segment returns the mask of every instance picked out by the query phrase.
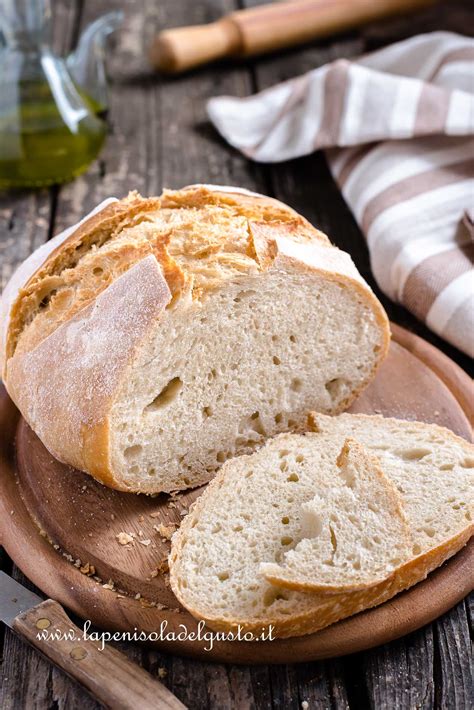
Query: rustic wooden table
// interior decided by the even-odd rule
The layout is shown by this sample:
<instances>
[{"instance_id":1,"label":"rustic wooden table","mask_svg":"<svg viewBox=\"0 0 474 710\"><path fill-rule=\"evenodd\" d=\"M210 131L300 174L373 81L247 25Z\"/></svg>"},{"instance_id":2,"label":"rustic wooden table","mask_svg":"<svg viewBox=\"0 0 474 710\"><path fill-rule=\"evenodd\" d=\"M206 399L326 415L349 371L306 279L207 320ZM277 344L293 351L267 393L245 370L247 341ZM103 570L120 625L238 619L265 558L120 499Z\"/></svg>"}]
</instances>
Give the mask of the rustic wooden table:
<instances>
[{"instance_id":1,"label":"rustic wooden table","mask_svg":"<svg viewBox=\"0 0 474 710\"><path fill-rule=\"evenodd\" d=\"M4 285L15 267L35 248L67 225L74 223L107 195L123 196L131 188L146 194L158 194L163 186L177 187L197 181L240 185L275 196L293 206L329 234L337 245L350 252L363 275L374 286L364 239L331 178L323 156L319 154L275 166L259 166L248 162L221 141L206 119L205 99L218 94L244 95L340 57L350 57L416 33L442 29L465 33L473 25L468 2L450 2L406 19L391 20L273 57L240 64L215 65L176 79L164 80L150 73L142 57L152 32L159 28L210 21L236 8L258 4L258 0L55 0L53 28L55 47L65 53L73 46L81 29L93 18L119 5L126 9L125 27L109 65L112 81L110 89L110 135L104 152L87 174L62 188L0 196L0 286ZM156 675L166 673L163 681L191 709L298 708L306 700L311 708L371 708L397 710L417 708L462 709L472 707L472 687L469 624L473 615L467 599L444 617L410 636L371 651L336 660L295 665L242 667L208 664L165 655L134 645L121 645L127 655ZM0 630L3 651L0 704L4 710L58 708L90 710L99 706L83 690L8 631ZM422 335L467 369L469 359L437 338L400 307L396 306L379 294L392 320ZM1 567L28 585L18 568L0 551Z\"/></svg>"}]
</instances>

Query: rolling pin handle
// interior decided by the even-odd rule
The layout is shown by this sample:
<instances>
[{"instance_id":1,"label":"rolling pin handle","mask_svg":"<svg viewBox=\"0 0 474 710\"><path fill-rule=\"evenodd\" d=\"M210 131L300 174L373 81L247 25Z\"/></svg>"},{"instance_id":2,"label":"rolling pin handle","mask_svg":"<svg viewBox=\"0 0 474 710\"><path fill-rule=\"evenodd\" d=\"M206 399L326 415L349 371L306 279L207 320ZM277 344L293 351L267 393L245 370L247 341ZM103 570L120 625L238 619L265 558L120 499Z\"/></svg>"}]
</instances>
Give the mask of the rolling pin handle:
<instances>
[{"instance_id":1,"label":"rolling pin handle","mask_svg":"<svg viewBox=\"0 0 474 710\"><path fill-rule=\"evenodd\" d=\"M166 73L178 73L211 61L238 53L241 45L240 33L235 23L229 18L224 18L210 24L164 30L154 39L150 52L150 61L155 68Z\"/></svg>"},{"instance_id":2,"label":"rolling pin handle","mask_svg":"<svg viewBox=\"0 0 474 710\"><path fill-rule=\"evenodd\" d=\"M164 30L155 38L150 53L151 64L157 69L166 73L178 73L214 60L230 56L244 57L261 54L305 43L311 40L356 27L381 18L412 11L434 4L437 0L292 0L271 3L236 11L212 24Z\"/></svg>"}]
</instances>

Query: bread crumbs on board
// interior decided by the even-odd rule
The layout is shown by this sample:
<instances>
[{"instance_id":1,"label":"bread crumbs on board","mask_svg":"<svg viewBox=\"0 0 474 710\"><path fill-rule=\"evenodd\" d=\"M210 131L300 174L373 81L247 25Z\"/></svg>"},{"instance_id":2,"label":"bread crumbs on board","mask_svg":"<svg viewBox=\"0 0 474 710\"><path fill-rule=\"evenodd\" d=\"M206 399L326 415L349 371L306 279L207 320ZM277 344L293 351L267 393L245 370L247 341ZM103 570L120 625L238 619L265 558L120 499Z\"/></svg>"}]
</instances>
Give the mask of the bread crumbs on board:
<instances>
[{"instance_id":1,"label":"bread crumbs on board","mask_svg":"<svg viewBox=\"0 0 474 710\"><path fill-rule=\"evenodd\" d=\"M95 567L89 563L88 562L78 568L83 575L91 576L95 575L96 571Z\"/></svg>"},{"instance_id":2,"label":"bread crumbs on board","mask_svg":"<svg viewBox=\"0 0 474 710\"><path fill-rule=\"evenodd\" d=\"M116 535L116 538L119 544L124 546L134 542L134 536L131 534L125 532L121 532Z\"/></svg>"},{"instance_id":3,"label":"bread crumbs on board","mask_svg":"<svg viewBox=\"0 0 474 710\"><path fill-rule=\"evenodd\" d=\"M167 574L169 571L168 558L166 557L161 560L161 561L157 566L157 567L151 570L149 579L150 578L151 579L155 578L160 575Z\"/></svg>"},{"instance_id":4,"label":"bread crumbs on board","mask_svg":"<svg viewBox=\"0 0 474 710\"><path fill-rule=\"evenodd\" d=\"M158 567L158 571L163 574L165 574L169 572L169 568L168 559L166 556L160 563Z\"/></svg>"},{"instance_id":5,"label":"bread crumbs on board","mask_svg":"<svg viewBox=\"0 0 474 710\"><path fill-rule=\"evenodd\" d=\"M161 537L167 540L170 540L173 534L176 530L178 526L175 524L165 525L161 522L158 526L154 525L153 528L159 533Z\"/></svg>"}]
</instances>

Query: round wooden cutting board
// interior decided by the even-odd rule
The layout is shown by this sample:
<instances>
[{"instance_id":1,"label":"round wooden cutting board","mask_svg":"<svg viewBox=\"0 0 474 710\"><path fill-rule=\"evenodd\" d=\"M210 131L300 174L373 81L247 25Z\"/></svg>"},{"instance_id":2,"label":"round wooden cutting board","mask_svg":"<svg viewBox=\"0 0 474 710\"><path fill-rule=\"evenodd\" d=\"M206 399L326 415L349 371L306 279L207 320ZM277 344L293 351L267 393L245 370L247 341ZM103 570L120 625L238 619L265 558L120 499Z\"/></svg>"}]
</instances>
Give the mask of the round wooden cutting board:
<instances>
[{"instance_id":1,"label":"round wooden cutting board","mask_svg":"<svg viewBox=\"0 0 474 710\"><path fill-rule=\"evenodd\" d=\"M170 544L168 538L199 493L199 489L173 497L163 495L153 498L117 492L106 488L89 477L53 459L19 414L1 386L0 397L0 526L1 542L18 566L44 593L60 602L81 617L106 630L161 632L195 631L198 624L186 611L180 608L167 583L166 562ZM233 663L285 663L332 657L366 649L399 637L424 625L449 609L474 587L474 547L473 542L421 583L377 608L364 612L315 634L296 638L255 643L220 641L208 652L204 640L165 640L157 642L161 648L173 653ZM353 412L379 413L389 416L437 423L470 440L473 396L471 380L458 366L426 342L396 326L392 326L393 339L389 355L374 381L352 407ZM119 544L120 532L130 535L130 543Z\"/></svg>"}]
</instances>

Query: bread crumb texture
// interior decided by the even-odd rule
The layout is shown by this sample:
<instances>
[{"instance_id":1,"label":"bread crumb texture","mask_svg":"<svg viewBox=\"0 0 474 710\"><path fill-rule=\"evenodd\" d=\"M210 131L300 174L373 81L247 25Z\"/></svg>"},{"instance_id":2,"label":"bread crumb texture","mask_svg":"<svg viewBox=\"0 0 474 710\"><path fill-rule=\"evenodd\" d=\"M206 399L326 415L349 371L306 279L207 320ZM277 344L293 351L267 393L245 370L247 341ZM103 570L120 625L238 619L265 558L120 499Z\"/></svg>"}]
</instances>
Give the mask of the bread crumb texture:
<instances>
[{"instance_id":1,"label":"bread crumb texture","mask_svg":"<svg viewBox=\"0 0 474 710\"><path fill-rule=\"evenodd\" d=\"M412 538L409 524L404 513L402 499L394 484L384 473L377 458L350 436L345 441L336 462L336 468L331 467L327 482L311 500L302 504L300 541L286 553L281 563L262 563L259 571L271 582L292 588L332 593L362 589L381 583L410 557ZM289 516L284 516L281 523L289 525Z\"/></svg>"}]
</instances>

